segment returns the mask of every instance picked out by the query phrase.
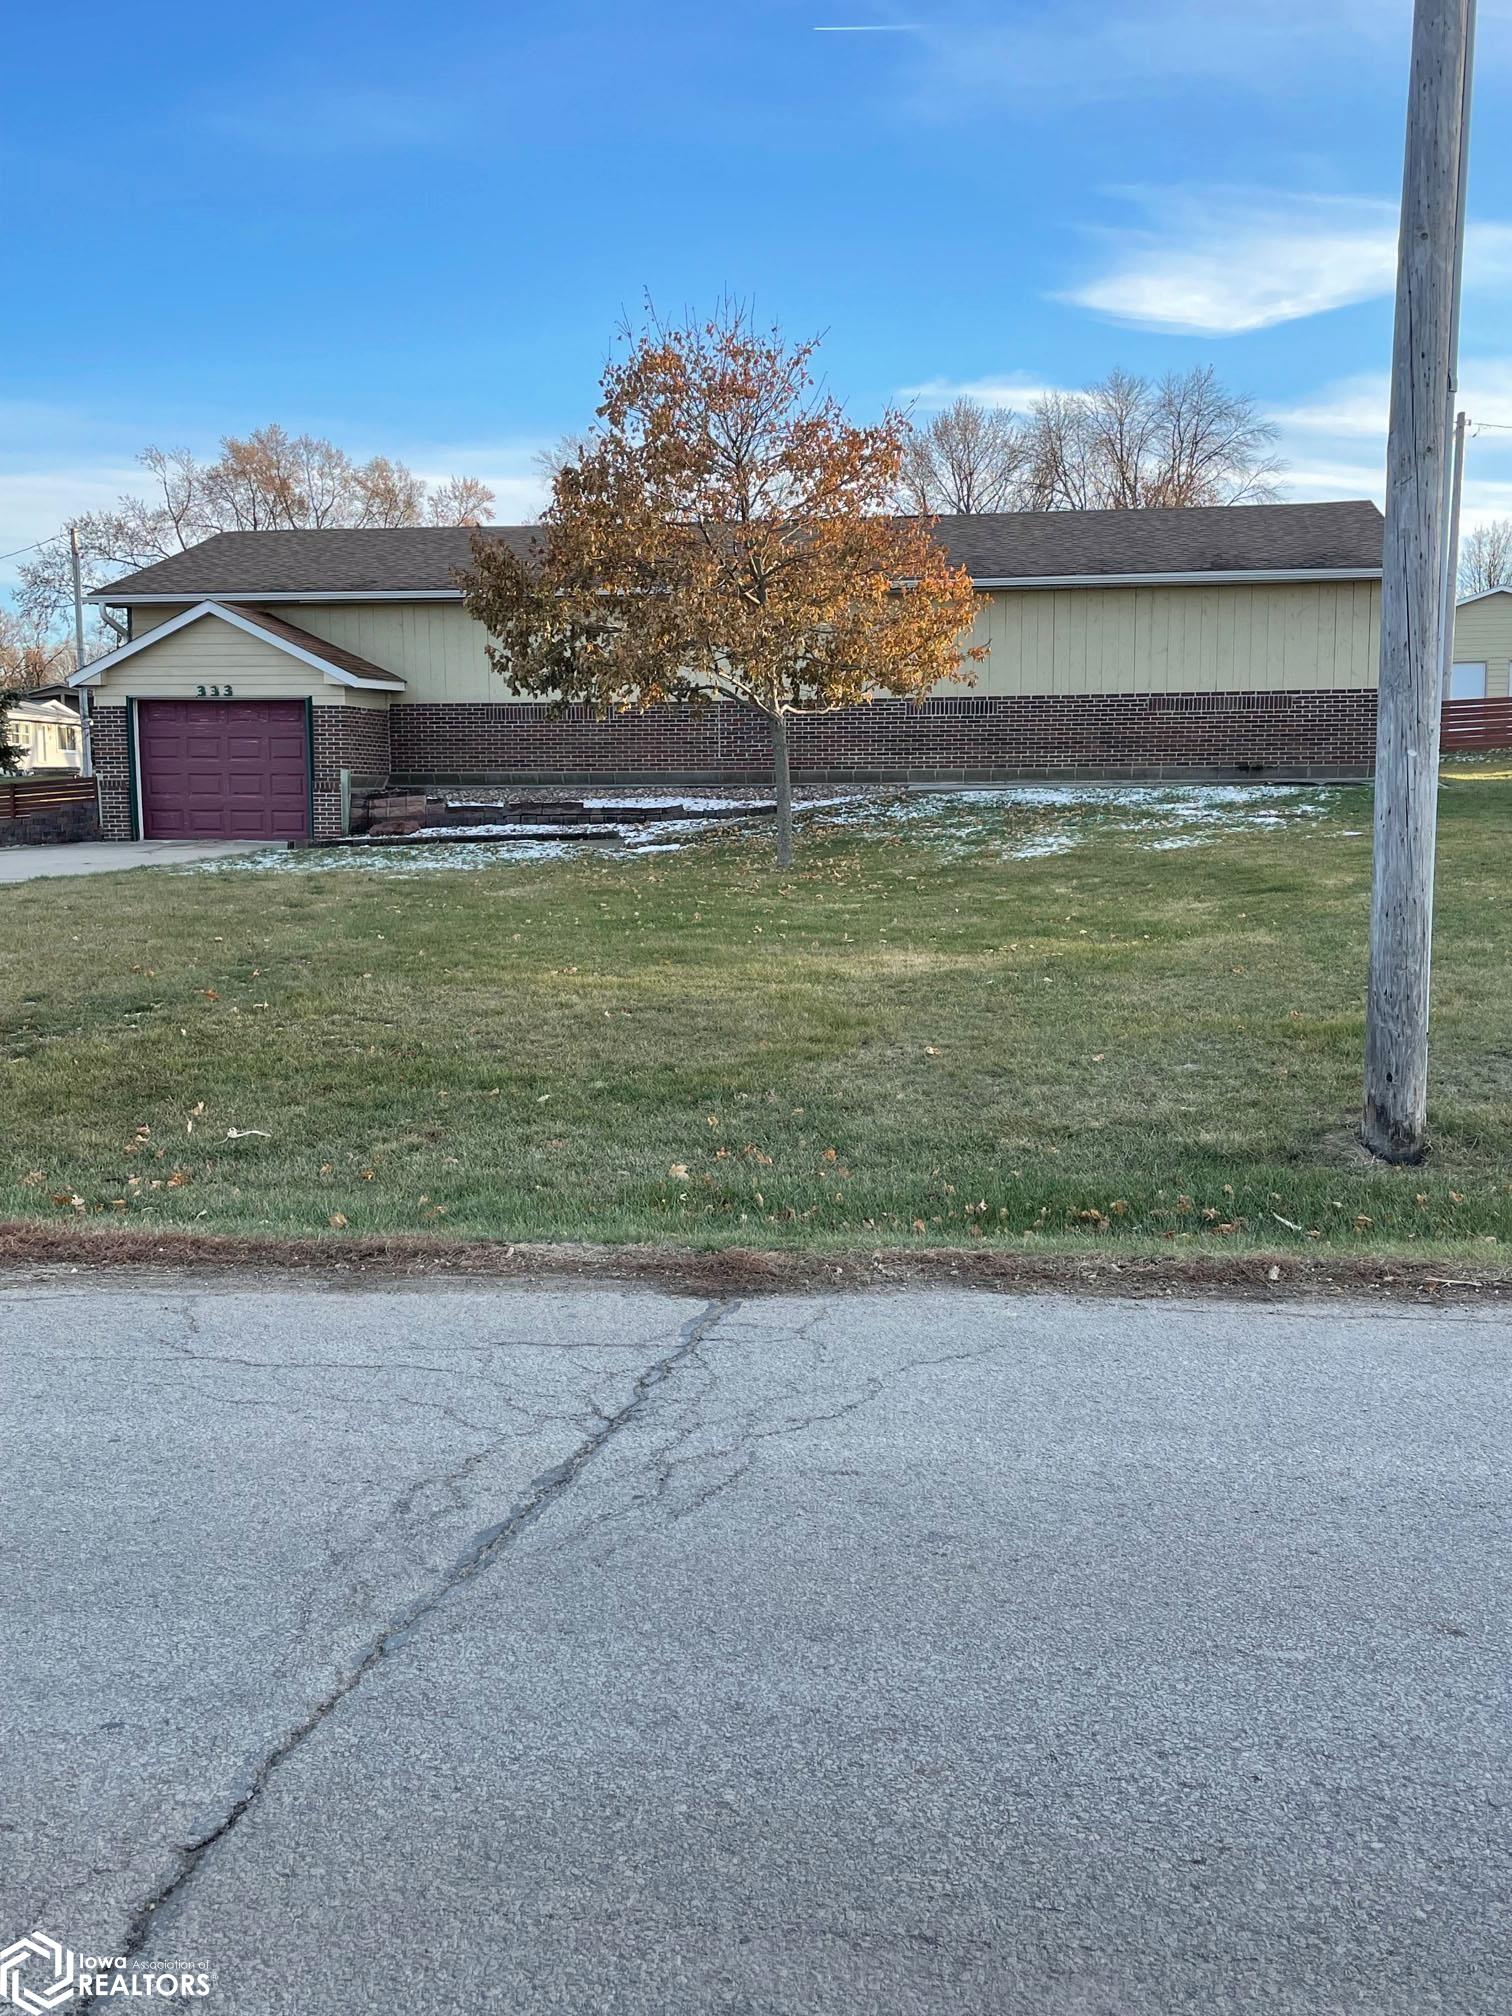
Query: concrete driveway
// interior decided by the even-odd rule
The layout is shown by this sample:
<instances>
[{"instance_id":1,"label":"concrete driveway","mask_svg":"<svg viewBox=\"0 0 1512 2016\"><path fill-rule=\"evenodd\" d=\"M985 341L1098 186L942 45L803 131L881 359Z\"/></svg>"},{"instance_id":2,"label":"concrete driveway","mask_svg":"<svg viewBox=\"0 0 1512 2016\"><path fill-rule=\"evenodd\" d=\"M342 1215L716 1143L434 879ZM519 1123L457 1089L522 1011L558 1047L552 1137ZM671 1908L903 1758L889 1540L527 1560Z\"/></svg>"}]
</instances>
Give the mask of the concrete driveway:
<instances>
[{"instance_id":1,"label":"concrete driveway","mask_svg":"<svg viewBox=\"0 0 1512 2016\"><path fill-rule=\"evenodd\" d=\"M178 865L280 847L285 843L265 841L225 841L181 842L149 840L130 842L82 842L43 846L0 848L0 884L23 882L44 877L87 875L149 866Z\"/></svg>"},{"instance_id":2,"label":"concrete driveway","mask_svg":"<svg viewBox=\"0 0 1512 2016\"><path fill-rule=\"evenodd\" d=\"M1174 2016L1174 2012L1502 2012L1512 1955L1495 1915L1508 1864L1508 1322L1499 1316L1384 1307L1080 1303L939 1293L705 1304L634 1289L124 1287L58 1272L0 1292L4 1437L0 1942L38 1931L71 1949L209 1977L209 2012L546 2011Z\"/></svg>"}]
</instances>

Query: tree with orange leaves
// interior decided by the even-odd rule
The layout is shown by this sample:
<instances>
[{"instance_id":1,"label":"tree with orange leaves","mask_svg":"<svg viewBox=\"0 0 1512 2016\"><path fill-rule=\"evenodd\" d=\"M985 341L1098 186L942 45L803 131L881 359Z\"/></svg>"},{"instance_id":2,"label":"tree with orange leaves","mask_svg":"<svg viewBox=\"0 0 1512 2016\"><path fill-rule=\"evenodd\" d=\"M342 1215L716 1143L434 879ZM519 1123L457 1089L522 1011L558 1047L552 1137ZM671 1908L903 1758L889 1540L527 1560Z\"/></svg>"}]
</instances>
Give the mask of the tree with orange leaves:
<instances>
[{"instance_id":1,"label":"tree with orange leaves","mask_svg":"<svg viewBox=\"0 0 1512 2016\"><path fill-rule=\"evenodd\" d=\"M859 428L813 383L814 342L788 345L777 330L758 331L743 308L727 303L708 323L669 327L654 319L604 371L596 425L576 453L559 464L530 565L484 534L474 535L472 567L461 577L467 609L490 631L489 661L520 695L620 710L724 700L758 708L771 722L779 866L793 858L788 726L793 717L824 714L883 695L920 699L942 680L969 679L966 663L985 654L960 646L975 604L969 574L950 564L927 519L892 515L909 428L900 415Z\"/></svg>"}]
</instances>

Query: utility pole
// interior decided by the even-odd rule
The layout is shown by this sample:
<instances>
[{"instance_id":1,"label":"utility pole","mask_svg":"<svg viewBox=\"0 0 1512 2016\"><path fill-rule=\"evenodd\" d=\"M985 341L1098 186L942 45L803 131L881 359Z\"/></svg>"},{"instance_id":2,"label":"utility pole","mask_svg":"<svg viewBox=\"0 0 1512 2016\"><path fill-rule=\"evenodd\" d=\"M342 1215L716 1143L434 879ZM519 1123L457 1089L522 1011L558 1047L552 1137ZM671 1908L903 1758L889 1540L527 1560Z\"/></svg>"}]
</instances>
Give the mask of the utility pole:
<instances>
[{"instance_id":1,"label":"utility pole","mask_svg":"<svg viewBox=\"0 0 1512 2016\"><path fill-rule=\"evenodd\" d=\"M1369 972L1366 1021L1363 1138L1368 1149L1390 1162L1415 1162L1425 1153L1429 997L1443 644L1448 436L1454 389L1458 280L1464 224L1465 142L1471 76L1474 0L1415 0L1402 202L1387 471Z\"/></svg>"},{"instance_id":2,"label":"utility pole","mask_svg":"<svg viewBox=\"0 0 1512 2016\"><path fill-rule=\"evenodd\" d=\"M1455 416L1450 495L1442 601L1442 649L1440 691L1440 702L1447 700L1451 693L1457 596L1459 536L1466 444L1467 415L1462 409Z\"/></svg>"},{"instance_id":3,"label":"utility pole","mask_svg":"<svg viewBox=\"0 0 1512 2016\"><path fill-rule=\"evenodd\" d=\"M76 526L70 522L69 529L70 555L75 623L76 669L82 672L85 662L85 633L80 551ZM87 687L79 686L78 690L80 719L80 768L82 777L93 776L90 697Z\"/></svg>"}]
</instances>

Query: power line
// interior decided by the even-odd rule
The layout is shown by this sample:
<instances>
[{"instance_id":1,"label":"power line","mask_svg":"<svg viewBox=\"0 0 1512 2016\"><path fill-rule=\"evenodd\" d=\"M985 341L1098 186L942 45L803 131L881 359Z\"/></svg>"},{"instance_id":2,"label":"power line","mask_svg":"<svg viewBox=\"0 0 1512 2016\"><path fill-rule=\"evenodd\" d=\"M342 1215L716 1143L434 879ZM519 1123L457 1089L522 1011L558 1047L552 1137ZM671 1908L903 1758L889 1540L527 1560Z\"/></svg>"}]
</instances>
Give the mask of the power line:
<instances>
[{"instance_id":1,"label":"power line","mask_svg":"<svg viewBox=\"0 0 1512 2016\"><path fill-rule=\"evenodd\" d=\"M51 542L45 539L4 554L0 554L0 561L21 555L38 549Z\"/></svg>"}]
</instances>

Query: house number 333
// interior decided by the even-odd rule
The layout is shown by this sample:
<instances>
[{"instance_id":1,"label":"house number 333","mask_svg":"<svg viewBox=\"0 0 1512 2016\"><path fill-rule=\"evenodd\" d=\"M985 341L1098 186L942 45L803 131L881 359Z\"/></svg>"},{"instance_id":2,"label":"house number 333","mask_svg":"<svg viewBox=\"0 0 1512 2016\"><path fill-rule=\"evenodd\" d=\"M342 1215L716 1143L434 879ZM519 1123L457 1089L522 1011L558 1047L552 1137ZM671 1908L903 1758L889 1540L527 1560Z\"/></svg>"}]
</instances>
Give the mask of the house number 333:
<instances>
[{"instance_id":1,"label":"house number 333","mask_svg":"<svg viewBox=\"0 0 1512 2016\"><path fill-rule=\"evenodd\" d=\"M233 696L233 688L230 684L220 685L210 685L200 684L195 689L198 697L229 698Z\"/></svg>"}]
</instances>

